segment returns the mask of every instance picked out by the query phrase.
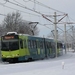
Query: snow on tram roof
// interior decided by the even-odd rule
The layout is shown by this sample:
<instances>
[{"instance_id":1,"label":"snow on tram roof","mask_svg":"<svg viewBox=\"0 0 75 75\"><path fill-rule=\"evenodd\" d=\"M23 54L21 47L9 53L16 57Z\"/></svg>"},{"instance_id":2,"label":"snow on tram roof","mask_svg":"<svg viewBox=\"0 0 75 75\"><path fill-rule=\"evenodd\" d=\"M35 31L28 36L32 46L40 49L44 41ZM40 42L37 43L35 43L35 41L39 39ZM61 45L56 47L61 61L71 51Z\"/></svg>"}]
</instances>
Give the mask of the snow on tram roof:
<instances>
[{"instance_id":1,"label":"snow on tram roof","mask_svg":"<svg viewBox=\"0 0 75 75\"><path fill-rule=\"evenodd\" d=\"M7 32L7 34L17 34L17 32Z\"/></svg>"},{"instance_id":2,"label":"snow on tram roof","mask_svg":"<svg viewBox=\"0 0 75 75\"><path fill-rule=\"evenodd\" d=\"M20 35L30 36L32 35L26 34L17 34Z\"/></svg>"}]
</instances>

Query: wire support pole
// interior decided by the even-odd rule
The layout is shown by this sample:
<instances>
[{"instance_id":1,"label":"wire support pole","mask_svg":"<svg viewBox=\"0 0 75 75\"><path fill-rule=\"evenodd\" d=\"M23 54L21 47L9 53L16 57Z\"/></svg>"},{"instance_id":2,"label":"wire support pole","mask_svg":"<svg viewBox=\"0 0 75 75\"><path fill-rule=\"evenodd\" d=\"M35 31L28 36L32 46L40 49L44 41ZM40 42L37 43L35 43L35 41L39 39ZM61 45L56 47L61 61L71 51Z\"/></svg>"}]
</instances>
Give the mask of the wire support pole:
<instances>
[{"instance_id":1,"label":"wire support pole","mask_svg":"<svg viewBox=\"0 0 75 75\"><path fill-rule=\"evenodd\" d=\"M55 31L54 29L55 37L55 44L56 56L57 58L57 21L56 16L57 18L56 13L55 11L54 14L54 25Z\"/></svg>"},{"instance_id":2,"label":"wire support pole","mask_svg":"<svg viewBox=\"0 0 75 75\"><path fill-rule=\"evenodd\" d=\"M66 24L64 24L64 38L65 50L65 55L67 53L66 49L67 47L66 43L67 45L67 41L66 32Z\"/></svg>"},{"instance_id":3,"label":"wire support pole","mask_svg":"<svg viewBox=\"0 0 75 75\"><path fill-rule=\"evenodd\" d=\"M72 45L75 53L75 44L74 33L74 26L72 26L72 32L73 38L72 42L73 44Z\"/></svg>"}]
</instances>

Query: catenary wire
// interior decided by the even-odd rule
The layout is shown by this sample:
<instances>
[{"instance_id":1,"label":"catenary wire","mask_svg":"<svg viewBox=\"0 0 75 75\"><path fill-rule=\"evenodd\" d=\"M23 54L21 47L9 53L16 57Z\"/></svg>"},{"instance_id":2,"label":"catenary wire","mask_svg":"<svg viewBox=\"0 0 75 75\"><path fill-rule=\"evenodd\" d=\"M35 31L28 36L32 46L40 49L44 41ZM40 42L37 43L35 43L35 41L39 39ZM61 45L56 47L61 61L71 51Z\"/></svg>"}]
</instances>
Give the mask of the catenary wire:
<instances>
[{"instance_id":1,"label":"catenary wire","mask_svg":"<svg viewBox=\"0 0 75 75\"><path fill-rule=\"evenodd\" d=\"M28 14L40 17L42 16L38 15L27 12L17 9L7 6L1 3L0 4L1 6L5 6L7 8L11 9L22 12Z\"/></svg>"},{"instance_id":2,"label":"catenary wire","mask_svg":"<svg viewBox=\"0 0 75 75\"><path fill-rule=\"evenodd\" d=\"M36 3L47 8L58 12L66 14L64 12L57 10L46 5L36 0L35 3ZM35 2L31 0L29 0L32 2ZM26 0L22 0L24 1Z\"/></svg>"}]
</instances>

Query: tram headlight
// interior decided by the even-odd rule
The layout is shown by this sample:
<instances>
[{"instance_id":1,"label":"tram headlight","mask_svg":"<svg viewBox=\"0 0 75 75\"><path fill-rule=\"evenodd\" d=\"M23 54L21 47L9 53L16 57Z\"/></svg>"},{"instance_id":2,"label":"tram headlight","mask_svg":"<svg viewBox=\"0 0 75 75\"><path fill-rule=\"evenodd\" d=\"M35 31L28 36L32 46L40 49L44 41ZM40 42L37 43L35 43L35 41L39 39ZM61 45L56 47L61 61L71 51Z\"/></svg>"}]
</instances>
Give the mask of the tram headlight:
<instances>
[{"instance_id":1,"label":"tram headlight","mask_svg":"<svg viewBox=\"0 0 75 75\"><path fill-rule=\"evenodd\" d=\"M13 58L15 56L13 53Z\"/></svg>"},{"instance_id":2,"label":"tram headlight","mask_svg":"<svg viewBox=\"0 0 75 75\"><path fill-rule=\"evenodd\" d=\"M19 56L19 54L16 54L16 56Z\"/></svg>"}]
</instances>

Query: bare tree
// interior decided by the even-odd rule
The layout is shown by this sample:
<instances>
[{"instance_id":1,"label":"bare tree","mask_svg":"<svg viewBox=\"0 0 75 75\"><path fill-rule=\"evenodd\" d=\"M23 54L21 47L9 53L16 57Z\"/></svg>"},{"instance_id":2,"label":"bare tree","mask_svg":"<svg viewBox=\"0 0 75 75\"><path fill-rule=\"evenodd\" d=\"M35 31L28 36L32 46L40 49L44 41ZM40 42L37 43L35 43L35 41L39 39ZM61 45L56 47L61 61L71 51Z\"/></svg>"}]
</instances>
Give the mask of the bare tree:
<instances>
[{"instance_id":1,"label":"bare tree","mask_svg":"<svg viewBox=\"0 0 75 75\"><path fill-rule=\"evenodd\" d=\"M0 36L2 36L3 28L0 24Z\"/></svg>"},{"instance_id":2,"label":"bare tree","mask_svg":"<svg viewBox=\"0 0 75 75\"><path fill-rule=\"evenodd\" d=\"M16 12L15 14L14 11L11 15L10 13L8 14L7 15L4 19L3 24L4 28L5 26L5 30L6 32L10 31L14 31L18 32L20 22L22 21L20 13Z\"/></svg>"},{"instance_id":3,"label":"bare tree","mask_svg":"<svg viewBox=\"0 0 75 75\"><path fill-rule=\"evenodd\" d=\"M4 31L4 32L8 32L13 31L20 33L33 35L37 35L38 33L38 29L36 25L35 29L34 26L37 24L33 25L35 24L30 24L30 21L26 21L22 19L21 14L19 12L13 13L15 12L11 13L7 14L7 15L4 19L3 23L2 24ZM33 29L31 28L32 26L33 28ZM34 33L35 34L33 34L33 33Z\"/></svg>"}]
</instances>

